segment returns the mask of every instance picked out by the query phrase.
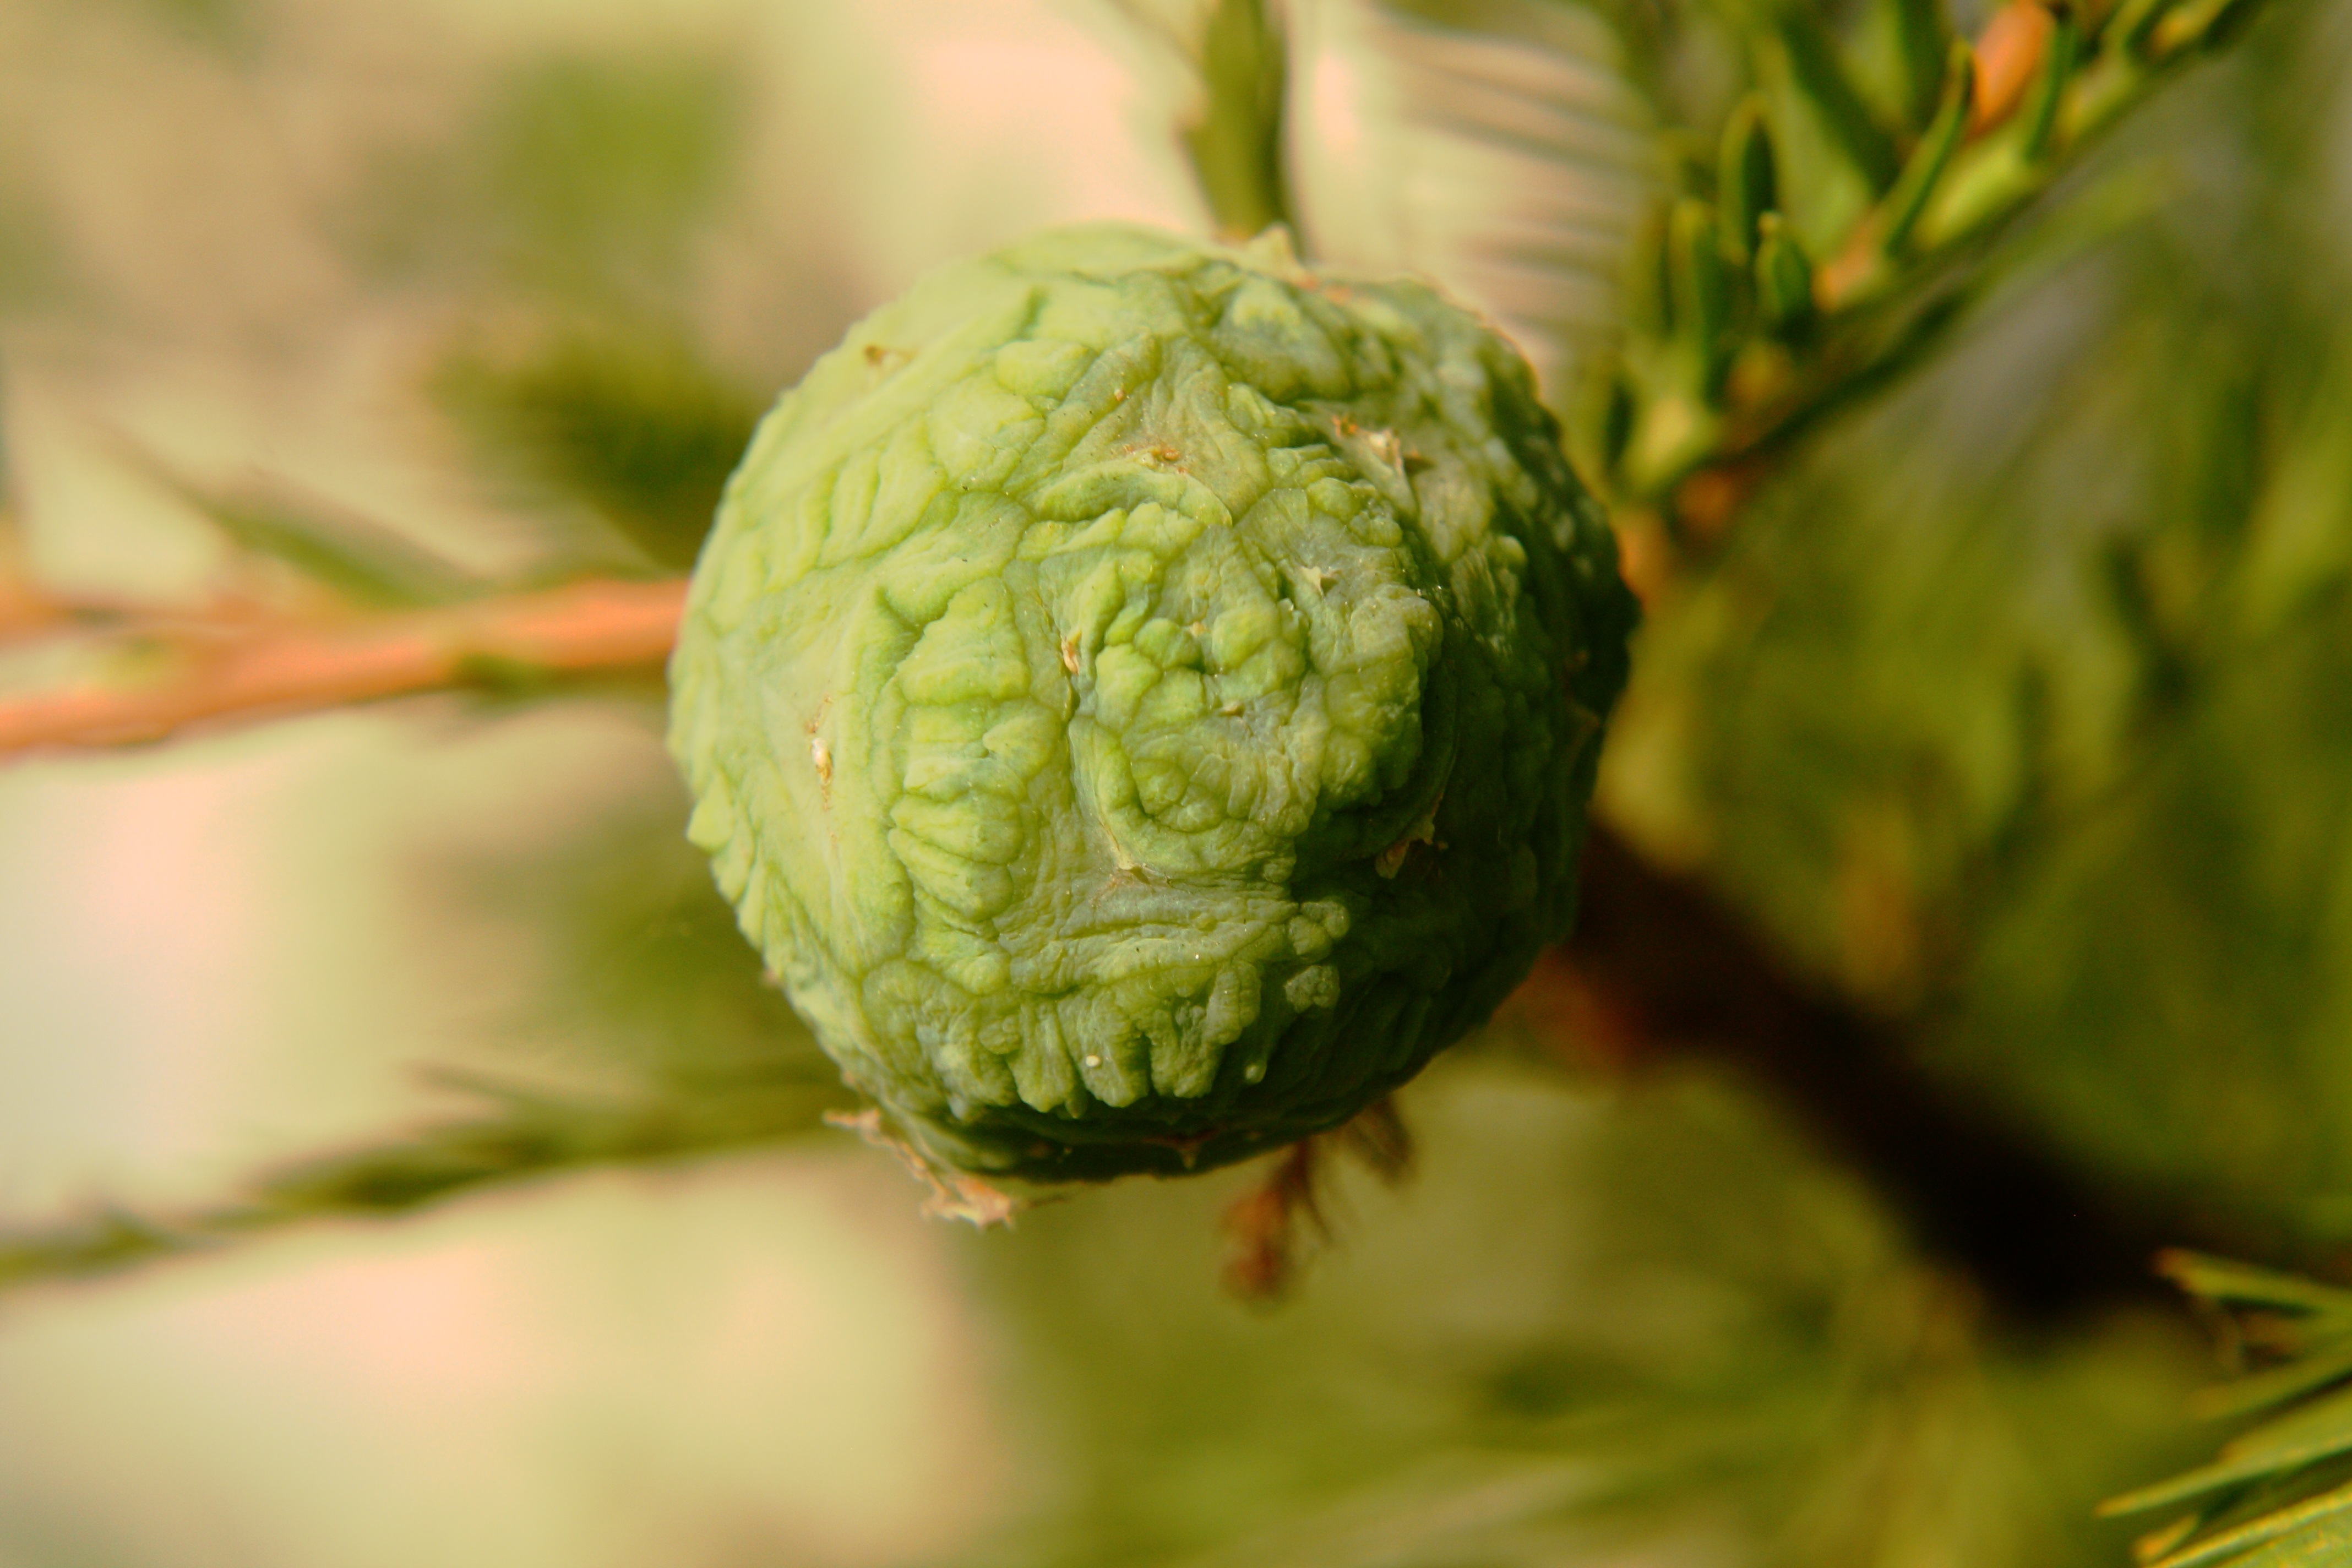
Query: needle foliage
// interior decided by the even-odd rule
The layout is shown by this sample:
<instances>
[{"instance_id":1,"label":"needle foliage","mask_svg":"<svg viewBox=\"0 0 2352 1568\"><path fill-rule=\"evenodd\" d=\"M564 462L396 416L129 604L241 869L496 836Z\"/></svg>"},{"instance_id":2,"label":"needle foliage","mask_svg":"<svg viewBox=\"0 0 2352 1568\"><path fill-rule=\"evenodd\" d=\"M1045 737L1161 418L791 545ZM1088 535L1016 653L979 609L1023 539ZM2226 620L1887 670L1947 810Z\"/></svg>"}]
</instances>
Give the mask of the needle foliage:
<instances>
[{"instance_id":1,"label":"needle foliage","mask_svg":"<svg viewBox=\"0 0 2352 1568\"><path fill-rule=\"evenodd\" d=\"M1284 225L1301 255L1339 271L1406 258L1527 351L1579 478L1604 504L1645 617L1601 764L1581 932L1399 1102L1417 1173L1395 1191L1343 1164L1291 1191L1296 1289L1270 1310L1219 1289L1220 1215L1264 1212L1265 1168L1113 1185L937 1245L994 1359L988 1429L1027 1484L941 1563L1429 1568L1665 1562L1779 1568L2273 1568L2352 1561L2352 209L2341 131L2352 110L2352 15L2319 1L1437 0L1306 7L1263 0L1106 0L1094 21L1177 86L1158 129L1212 243ZM837 233L745 216L784 163L748 51L615 47L589 32L557 47L499 49L359 157L303 166L301 258L348 284L394 354L402 452L430 486L223 463L125 429L93 442L128 492L163 498L214 553L238 613L317 618L482 599L568 577L682 571L757 410L869 303ZM247 1169L10 1206L0 1237L0 1307L135 1289L136 1266L337 1220L382 1220L575 1173L789 1147L867 1158L824 1121L847 1100L683 840L690 804L661 761L654 682L517 679L374 720L418 771L497 735L530 758L527 807L370 862L407 913L376 942L386 989L458 1000L362 1118L307 1142L235 1105ZM70 446L46 387L103 405L99 363L142 363L152 309L72 200L69 162L0 113L0 349L26 369L7 435L26 476ZM263 102L300 41L271 5L121 4L58 17L229 102ZM9 653L3 698L54 672L136 679L144 620L110 604L66 615L68 665ZM0 565L0 616L72 542L24 482ZM204 276L194 298L298 310L319 290ZM0 1558L48 1556L0 1499ZM477 531L406 519L436 487ZM531 726L593 724L591 765ZM2016 1289L2015 1257L2053 1259L2046 1289ZM2234 1377L2200 1396L2215 1329ZM1332 153L1342 100L1362 179ZM2198 1415L2241 1424L2217 1459ZM131 765L200 769L203 745ZM274 315L256 364L293 353Z\"/></svg>"}]
</instances>

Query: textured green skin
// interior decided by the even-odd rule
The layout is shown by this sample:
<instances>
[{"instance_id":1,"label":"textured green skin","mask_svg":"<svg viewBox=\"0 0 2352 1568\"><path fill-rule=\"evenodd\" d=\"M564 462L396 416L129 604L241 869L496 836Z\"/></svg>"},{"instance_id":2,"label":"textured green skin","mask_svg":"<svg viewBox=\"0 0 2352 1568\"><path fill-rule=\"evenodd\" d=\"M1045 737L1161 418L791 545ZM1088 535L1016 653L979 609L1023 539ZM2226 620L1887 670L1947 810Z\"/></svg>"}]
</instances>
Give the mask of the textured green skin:
<instances>
[{"instance_id":1,"label":"textured green skin","mask_svg":"<svg viewBox=\"0 0 2352 1568\"><path fill-rule=\"evenodd\" d=\"M1565 465L1522 360L1490 331L1420 284L1318 279L1276 249L1220 250L1133 228L1065 229L936 274L855 328L769 416L730 487L699 563L674 663L671 746L698 800L690 830L755 942L828 1051L930 1159L967 1170L1052 1181L1211 1166L1340 1123L1482 1021L1570 921L1585 804L1633 615L1606 526Z\"/></svg>"}]
</instances>

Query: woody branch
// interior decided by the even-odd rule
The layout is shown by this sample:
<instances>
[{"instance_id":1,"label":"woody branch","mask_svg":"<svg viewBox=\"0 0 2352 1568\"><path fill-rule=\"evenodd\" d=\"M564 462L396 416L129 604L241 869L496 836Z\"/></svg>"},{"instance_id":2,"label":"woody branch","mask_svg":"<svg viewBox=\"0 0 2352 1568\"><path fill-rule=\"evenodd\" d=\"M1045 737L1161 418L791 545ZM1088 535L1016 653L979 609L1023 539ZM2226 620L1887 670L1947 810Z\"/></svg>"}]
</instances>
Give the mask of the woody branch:
<instances>
[{"instance_id":1,"label":"woody branch","mask_svg":"<svg viewBox=\"0 0 2352 1568\"><path fill-rule=\"evenodd\" d=\"M318 620L128 617L99 635L141 653L134 672L74 685L0 696L0 759L46 750L113 746L157 740L194 726L275 717L477 684L492 669L573 677L657 667L670 650L683 602L684 581L591 581L443 608ZM80 627L73 609L20 593L0 605L0 620L21 637Z\"/></svg>"}]
</instances>

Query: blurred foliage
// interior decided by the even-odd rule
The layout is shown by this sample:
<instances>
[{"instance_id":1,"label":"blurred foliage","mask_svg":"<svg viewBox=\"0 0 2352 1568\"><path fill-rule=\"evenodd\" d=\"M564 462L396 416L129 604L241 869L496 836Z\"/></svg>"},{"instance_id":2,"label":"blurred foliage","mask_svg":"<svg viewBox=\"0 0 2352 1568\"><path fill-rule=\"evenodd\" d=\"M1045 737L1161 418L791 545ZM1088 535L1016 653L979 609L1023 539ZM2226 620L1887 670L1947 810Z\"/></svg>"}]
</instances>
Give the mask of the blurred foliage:
<instances>
[{"instance_id":1,"label":"blurred foliage","mask_svg":"<svg viewBox=\"0 0 2352 1568\"><path fill-rule=\"evenodd\" d=\"M749 88L740 68L721 58L671 47L622 54L563 53L502 65L474 86L467 114L452 132L382 149L338 220L350 252L387 284L420 278L464 280L468 299L427 377L435 405L457 426L477 469L504 502L539 518L556 552L553 574L690 566L722 487L769 396L718 361L696 316L698 268L711 232L734 198L742 167Z\"/></svg>"},{"instance_id":2,"label":"blurred foliage","mask_svg":"<svg viewBox=\"0 0 2352 1568\"><path fill-rule=\"evenodd\" d=\"M254 479L233 486L209 486L177 472L152 453L139 452L133 458L138 468L220 529L246 556L275 562L345 604L373 608L404 608L452 603L478 588L464 573L389 525L349 511L332 500L302 492L284 480Z\"/></svg>"},{"instance_id":3,"label":"blurred foliage","mask_svg":"<svg viewBox=\"0 0 2352 1568\"><path fill-rule=\"evenodd\" d=\"M2164 192L2016 277L1949 359L1820 445L1749 507L1706 570L1653 605L1610 805L1661 853L1698 865L1816 971L1885 1014L1916 1018L1933 1061L1988 1089L2095 1168L2147 1180L2272 1237L2317 1246L2343 1235L2347 1112L2342 990L2347 794L2342 542L2348 526L2343 335L2325 300L2344 265L2340 238L2295 212L2330 143L2319 123L2279 116L2263 85L2292 80L2314 99L2339 92L2346 60L2341 17L2315 9L2251 39L2245 55L2166 124L2114 150L2105 184Z\"/></svg>"},{"instance_id":4,"label":"blurred foliage","mask_svg":"<svg viewBox=\"0 0 2352 1568\"><path fill-rule=\"evenodd\" d=\"M674 571L691 566L728 477L747 444L762 405L707 363L691 344L651 330L630 334L608 331L563 336L506 357L461 348L452 353L439 377L441 401L474 439L484 465L577 503L609 523L656 566Z\"/></svg>"},{"instance_id":5,"label":"blurred foliage","mask_svg":"<svg viewBox=\"0 0 2352 1568\"><path fill-rule=\"evenodd\" d=\"M1289 216L1291 210L1283 143L1287 79L1283 35L1266 13L1265 0L1217 0L1202 28L1197 58L1207 100L1197 120L1184 133L1185 144L1201 179L1203 193L1224 232L1245 237Z\"/></svg>"},{"instance_id":6,"label":"blurred foliage","mask_svg":"<svg viewBox=\"0 0 2352 1568\"><path fill-rule=\"evenodd\" d=\"M13 1283L106 1272L172 1254L205 1250L246 1235L320 1217L401 1214L476 1188L588 1166L708 1154L802 1134L852 1101L836 1074L733 929L733 916L677 829L681 798L668 791L634 801L548 850L524 858L488 850L443 864L420 879L422 901L441 907L482 942L502 926L519 945L495 949L531 976L492 1033L499 1043L473 1064L420 1062L423 1077L465 1108L375 1144L297 1161L259 1176L246 1193L177 1213L142 1214L110 1207L57 1224L0 1227L0 1289Z\"/></svg>"},{"instance_id":7,"label":"blurred foliage","mask_svg":"<svg viewBox=\"0 0 2352 1568\"><path fill-rule=\"evenodd\" d=\"M257 24L249 0L133 0L161 26L189 39L209 44L241 42L251 37Z\"/></svg>"},{"instance_id":8,"label":"blurred foliage","mask_svg":"<svg viewBox=\"0 0 2352 1568\"><path fill-rule=\"evenodd\" d=\"M1296 225L1285 142L1291 85L1286 37L1273 0L1112 0L1130 19L1167 42L1189 66L1198 85L1199 101L1189 109L1180 135L1220 235L1245 240L1276 223Z\"/></svg>"},{"instance_id":9,"label":"blurred foliage","mask_svg":"<svg viewBox=\"0 0 2352 1568\"><path fill-rule=\"evenodd\" d=\"M2295 1277L2187 1254L2168 1257L2167 1272L2210 1308L2227 1331L2239 1376L2198 1396L2201 1413L2217 1419L2262 1415L2262 1423L2231 1441L2217 1461L2168 1481L2110 1500L2102 1511L2127 1517L2193 1505L2191 1512L2142 1538L2135 1551L2147 1568L2284 1568L2339 1561L2352 1550L2352 1294Z\"/></svg>"},{"instance_id":10,"label":"blurred foliage","mask_svg":"<svg viewBox=\"0 0 2352 1568\"><path fill-rule=\"evenodd\" d=\"M1412 0L1367 24L1398 116L1496 151L1519 200L1462 244L1458 283L1589 381L1549 392L1576 415L1578 455L1615 500L1650 616L1609 758L1601 810L1657 863L1697 876L1821 991L2094 1178L2276 1261L2326 1272L2352 1232L2352 361L2343 326L2347 13L2289 0L2257 20L2214 0L1999 12L2042 40L2001 124L1971 139L1967 107L1999 71L1988 13L1901 0ZM1338 1233L1292 1302L1256 1313L1216 1293L1216 1214L1252 1177L1115 1188L1032 1209L1012 1233L957 1238L963 1290L1003 1342L1000 1429L1039 1496L963 1562L1420 1567L1664 1561L1779 1568L2117 1563L2126 1545L2092 1503L2193 1458L2179 1417L2197 1354L2178 1321L2127 1303L2025 1324L1735 1071L1612 1065L1606 1021L1564 1013L1498 1024L1404 1097L1423 1163L1401 1195L1337 1177ZM451 112L366 146L354 174L304 198L374 297L421 300L401 364L453 437L436 458L547 533L536 574L681 568L761 402L701 312L709 241L745 194L756 78L723 49L569 43L454 65ZM182 1207L18 1221L0 1240L0 1286L106 1270L329 1215L391 1215L502 1183L798 1138L847 1097L732 929L665 787L641 789L552 849L455 851L416 875L417 942L480 940L498 952L510 1005L458 1056L417 1052L451 1107ZM2244 1321L2249 1376L2215 1407L2271 1416L2212 1467L2125 1503L2200 1510L2154 1551L2190 1563L2345 1560L2347 1306L2333 1289L2190 1260L2183 1278ZM1221 226L1243 234L1303 209L1297 14L1272 0L1122 0L1195 74L1170 124ZM422 604L495 589L364 508L278 477L117 455L235 546L348 605ZM41 301L90 283L41 183L0 170L0 347L38 349ZM266 60L270 5L146 0L129 9L210 59Z\"/></svg>"},{"instance_id":11,"label":"blurred foliage","mask_svg":"<svg viewBox=\"0 0 2352 1568\"><path fill-rule=\"evenodd\" d=\"M679 834L683 791L667 788L632 797L557 847L526 857L488 848L445 863L425 878L429 896L456 916L502 922L525 947L532 972L503 1031L518 1041L541 1041L559 1071L599 1079L616 1074L613 1087L709 1094L713 1103L699 1113L716 1116L746 1082L828 1083L846 1104L835 1076L778 989L765 980L757 953L737 934L732 910L711 884L706 862Z\"/></svg>"},{"instance_id":12,"label":"blurred foliage","mask_svg":"<svg viewBox=\"0 0 2352 1568\"><path fill-rule=\"evenodd\" d=\"M1531 0L1417 0L1386 8L1371 37L1381 69L1391 79L1400 134L1435 142L1433 166L1412 181L1410 201L1399 198L1407 258L1444 278L1535 354L1553 404L1622 340L1621 276L1643 214L1658 197L1664 168L1657 102L1634 85L1633 51L1622 36L1584 8ZM1375 162L1365 176L1385 185L1402 174ZM1449 229L1455 234L1451 247L1433 242Z\"/></svg>"},{"instance_id":13,"label":"blurred foliage","mask_svg":"<svg viewBox=\"0 0 2352 1568\"><path fill-rule=\"evenodd\" d=\"M45 302L71 290L75 276L52 215L34 193L21 187L0 167L0 308L22 308Z\"/></svg>"},{"instance_id":14,"label":"blurred foliage","mask_svg":"<svg viewBox=\"0 0 2352 1568\"><path fill-rule=\"evenodd\" d=\"M2127 5L2049 8L2023 0L1992 16L1975 42L1960 39L1937 0L1887 0L1854 14L1776 2L1724 7L1738 37L1731 78L1746 93L1685 127L1674 147L1675 186L1629 259L1624 337L1613 360L1595 365L1580 394L1574 443L1582 463L1638 528L1634 509L1654 510L1671 542L1719 521L1753 464L1920 357L1988 281L1988 247L2092 144L2161 80L2236 32L2252 8L2238 0L2135 0Z\"/></svg>"},{"instance_id":15,"label":"blurred foliage","mask_svg":"<svg viewBox=\"0 0 2352 1568\"><path fill-rule=\"evenodd\" d=\"M615 61L585 58L530 63L493 88L463 165L481 170L488 197L509 216L505 233L497 235L502 260L519 275L557 289L585 288L625 291L641 279L675 269L694 221L713 209L731 172L738 89L719 64L690 59Z\"/></svg>"},{"instance_id":16,"label":"blurred foliage","mask_svg":"<svg viewBox=\"0 0 2352 1568\"><path fill-rule=\"evenodd\" d=\"M1213 1214L1230 1184L1128 1185L1025 1215L1014 1231L966 1247L1020 1337L1014 1384L1041 1415L1065 1489L1045 1524L971 1560L976 1563L1406 1565L1677 1561L1801 1565L2102 1562L2119 1540L2088 1517L2105 1478L2134 1476L2183 1449L2168 1421L2193 1359L2181 1337L2144 1318L2116 1318L2051 1342L2021 1342L1986 1325L1969 1285L1920 1261L1869 1194L1825 1165L1745 1092L1682 1074L1615 1090L1576 1087L1499 1041L1456 1051L1405 1098L1423 1156L1419 1178L1399 1195L1360 1180L1340 1189L1341 1237L1298 1300L1255 1313L1213 1290Z\"/></svg>"},{"instance_id":17,"label":"blurred foliage","mask_svg":"<svg viewBox=\"0 0 2352 1568\"><path fill-rule=\"evenodd\" d=\"M111 1208L45 1225L0 1229L0 1288L105 1274L176 1255L200 1253L283 1226L328 1218L387 1217L419 1209L488 1184L514 1184L584 1167L701 1155L776 1140L817 1126L824 1110L845 1102L835 1076L820 1058L786 1071L751 1072L731 1079L708 1075L651 1085L638 1094L595 1098L555 1096L452 1073L433 1076L484 1110L406 1131L389 1142L324 1155L263 1173L234 1198L184 1213Z\"/></svg>"},{"instance_id":18,"label":"blurred foliage","mask_svg":"<svg viewBox=\"0 0 2352 1568\"><path fill-rule=\"evenodd\" d=\"M475 89L469 115L447 135L385 149L341 216L355 252L387 277L469 270L514 288L540 307L594 313L622 306L657 312L674 307L696 237L722 204L737 176L745 89L724 61L658 49L629 56L574 55L528 58L493 72Z\"/></svg>"}]
</instances>

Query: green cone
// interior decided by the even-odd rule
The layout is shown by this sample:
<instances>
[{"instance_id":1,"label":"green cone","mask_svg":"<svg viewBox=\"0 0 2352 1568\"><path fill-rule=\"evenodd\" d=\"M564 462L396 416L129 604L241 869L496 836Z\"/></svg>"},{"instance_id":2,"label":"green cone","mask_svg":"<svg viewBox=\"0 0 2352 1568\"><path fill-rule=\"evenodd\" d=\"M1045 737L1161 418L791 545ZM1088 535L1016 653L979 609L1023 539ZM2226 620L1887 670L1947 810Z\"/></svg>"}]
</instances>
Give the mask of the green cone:
<instances>
[{"instance_id":1,"label":"green cone","mask_svg":"<svg viewBox=\"0 0 2352 1568\"><path fill-rule=\"evenodd\" d=\"M1483 1020L1570 921L1586 800L1634 615L1603 519L1568 469L1521 358L1492 331L1419 283L1329 279L1301 268L1277 237L1237 252L1129 227L1065 229L935 274L861 323L770 414L731 483L699 563L674 666L671 746L698 800L690 828L751 938L831 1054L928 1159L965 1170L1049 1181L1208 1167L1341 1122Z\"/></svg>"}]
</instances>

